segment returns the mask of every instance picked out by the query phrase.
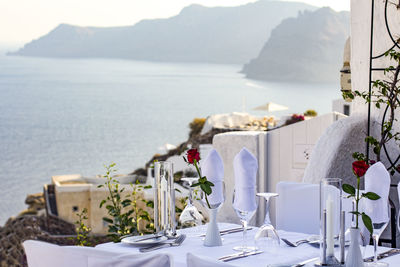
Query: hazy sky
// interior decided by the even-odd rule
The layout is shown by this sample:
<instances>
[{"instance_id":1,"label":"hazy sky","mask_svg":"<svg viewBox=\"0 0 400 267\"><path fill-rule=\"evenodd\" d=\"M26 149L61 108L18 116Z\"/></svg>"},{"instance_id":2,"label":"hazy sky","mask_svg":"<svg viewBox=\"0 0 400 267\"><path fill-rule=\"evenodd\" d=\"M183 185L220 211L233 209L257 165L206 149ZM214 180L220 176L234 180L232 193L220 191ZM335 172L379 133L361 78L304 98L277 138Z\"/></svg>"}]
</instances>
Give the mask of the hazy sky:
<instances>
[{"instance_id":1,"label":"hazy sky","mask_svg":"<svg viewBox=\"0 0 400 267\"><path fill-rule=\"evenodd\" d=\"M160 18L169 17L178 14L182 8L193 3L197 3L207 6L231 6L240 5L251 2L255 2L255 0L0 0L0 44L12 44L19 45L37 38L47 33L61 23L66 23L84 26L110 26L131 25L142 19L149 18ZM350 0L303 0L303 2L318 6L330 6L336 10L349 10Z\"/></svg>"}]
</instances>

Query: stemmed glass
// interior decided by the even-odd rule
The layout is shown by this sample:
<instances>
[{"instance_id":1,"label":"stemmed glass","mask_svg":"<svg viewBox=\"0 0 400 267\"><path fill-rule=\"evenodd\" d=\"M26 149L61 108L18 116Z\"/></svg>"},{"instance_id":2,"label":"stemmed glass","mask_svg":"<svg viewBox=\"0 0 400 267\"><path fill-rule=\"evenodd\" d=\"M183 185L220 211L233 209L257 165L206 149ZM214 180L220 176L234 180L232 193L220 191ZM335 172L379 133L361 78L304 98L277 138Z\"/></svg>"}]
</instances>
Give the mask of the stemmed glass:
<instances>
[{"instance_id":1,"label":"stemmed glass","mask_svg":"<svg viewBox=\"0 0 400 267\"><path fill-rule=\"evenodd\" d=\"M189 194L187 204L186 206L180 215L179 220L181 224L182 228L185 227L192 227L197 226L202 224L203 217L198 210L193 204L193 191L192 184L198 180L198 178L181 178L182 181L186 182L189 186Z\"/></svg>"},{"instance_id":2,"label":"stemmed glass","mask_svg":"<svg viewBox=\"0 0 400 267\"><path fill-rule=\"evenodd\" d=\"M377 259L377 248L379 239L381 235L386 228L389 222L390 218L390 209L391 208L387 207L387 214L388 212L387 220L377 223L373 223L373 231L372 235L374 246L374 260L373 262L365 263L365 267L385 267L389 266L387 263L383 262L378 262Z\"/></svg>"},{"instance_id":3,"label":"stemmed glass","mask_svg":"<svg viewBox=\"0 0 400 267\"><path fill-rule=\"evenodd\" d=\"M250 220L254 215L255 214L257 209L257 204L253 207L250 206L252 205L243 205L243 207L239 208L235 205L235 192L234 190L233 197L233 206L235 211L241 222L243 230L243 237L242 244L243 245L234 247L233 249L237 251L242 251L240 252L245 253L257 250L257 248L253 246L248 246L247 243L247 229L248 223Z\"/></svg>"},{"instance_id":4,"label":"stemmed glass","mask_svg":"<svg viewBox=\"0 0 400 267\"><path fill-rule=\"evenodd\" d=\"M270 198L278 196L278 194L276 193L257 193L257 196L262 197L265 199L266 203L266 207L264 223L263 224L259 229L255 236L255 241L257 246L260 247L260 245L267 246L268 243L272 244L276 244L279 245L280 243L280 239L278 234L276 230L272 224L270 219L269 212L270 202Z\"/></svg>"}]
</instances>

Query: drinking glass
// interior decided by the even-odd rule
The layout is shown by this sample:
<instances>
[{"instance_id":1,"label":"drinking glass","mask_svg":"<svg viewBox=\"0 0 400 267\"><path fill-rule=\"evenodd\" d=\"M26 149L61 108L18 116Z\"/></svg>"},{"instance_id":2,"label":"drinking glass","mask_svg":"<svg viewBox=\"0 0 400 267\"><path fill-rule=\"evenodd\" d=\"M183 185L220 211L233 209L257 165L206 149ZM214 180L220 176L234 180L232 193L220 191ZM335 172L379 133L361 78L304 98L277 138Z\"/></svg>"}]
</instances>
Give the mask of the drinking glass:
<instances>
[{"instance_id":1,"label":"drinking glass","mask_svg":"<svg viewBox=\"0 0 400 267\"><path fill-rule=\"evenodd\" d=\"M188 200L186 206L180 215L179 220L181 224L182 228L188 227L192 227L197 226L202 224L203 217L198 210L193 204L193 191L192 184L198 180L198 178L181 178L182 181L186 182L189 186L189 193Z\"/></svg>"},{"instance_id":2,"label":"drinking glass","mask_svg":"<svg viewBox=\"0 0 400 267\"><path fill-rule=\"evenodd\" d=\"M390 209L388 205L387 209L388 217L387 215L387 220L377 223L373 223L373 231L372 235L374 246L374 260L373 262L365 263L364 267L386 267L390 265L384 262L378 262L377 259L377 248L379 239L381 235L386 228L389 222L390 218Z\"/></svg>"},{"instance_id":3,"label":"drinking glass","mask_svg":"<svg viewBox=\"0 0 400 267\"><path fill-rule=\"evenodd\" d=\"M248 246L247 243L247 229L248 223L255 213L257 208L257 204L254 209L246 208L247 209L242 209L236 208L234 204L235 198L235 192L234 190L233 197L233 201L232 201L234 209L241 222L243 230L242 246L235 246L233 249L236 251L240 251L244 253L255 251L257 248L254 246Z\"/></svg>"},{"instance_id":4,"label":"drinking glass","mask_svg":"<svg viewBox=\"0 0 400 267\"><path fill-rule=\"evenodd\" d=\"M264 223L263 224L259 229L255 236L255 241L256 245L258 248L265 247L273 247L280 244L280 239L276 230L272 224L270 219L269 212L270 202L270 198L278 196L278 194L276 193L257 193L257 196L264 198L266 202L266 207Z\"/></svg>"},{"instance_id":5,"label":"drinking glass","mask_svg":"<svg viewBox=\"0 0 400 267\"><path fill-rule=\"evenodd\" d=\"M162 235L170 236L172 237L176 235L175 203L175 193L173 175L173 163L166 161L160 161L155 163L154 168L155 173L154 186L154 224L157 234Z\"/></svg>"},{"instance_id":6,"label":"drinking glass","mask_svg":"<svg viewBox=\"0 0 400 267\"><path fill-rule=\"evenodd\" d=\"M210 187L212 188L212 194L208 195L208 199L210 206L209 208L207 204L204 193L205 194L202 190L201 193L201 204L209 210L219 209L221 207L225 200L225 185L224 181L220 181L218 182L213 182L214 186Z\"/></svg>"}]
</instances>

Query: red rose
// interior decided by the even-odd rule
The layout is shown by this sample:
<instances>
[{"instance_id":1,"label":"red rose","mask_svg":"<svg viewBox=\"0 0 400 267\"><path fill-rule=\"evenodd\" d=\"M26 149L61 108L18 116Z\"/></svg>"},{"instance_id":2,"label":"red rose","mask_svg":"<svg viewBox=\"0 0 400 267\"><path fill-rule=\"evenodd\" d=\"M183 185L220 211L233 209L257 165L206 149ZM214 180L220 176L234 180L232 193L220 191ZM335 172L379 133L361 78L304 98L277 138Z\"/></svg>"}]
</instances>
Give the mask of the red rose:
<instances>
[{"instance_id":1,"label":"red rose","mask_svg":"<svg viewBox=\"0 0 400 267\"><path fill-rule=\"evenodd\" d=\"M194 161L195 159L198 163L200 160L200 155L198 151L196 150L198 149L191 149L187 151L187 161L192 164L194 163Z\"/></svg>"},{"instance_id":2,"label":"red rose","mask_svg":"<svg viewBox=\"0 0 400 267\"><path fill-rule=\"evenodd\" d=\"M364 176L369 167L369 165L364 161L356 161L352 163L353 173L359 177L360 177Z\"/></svg>"}]
</instances>

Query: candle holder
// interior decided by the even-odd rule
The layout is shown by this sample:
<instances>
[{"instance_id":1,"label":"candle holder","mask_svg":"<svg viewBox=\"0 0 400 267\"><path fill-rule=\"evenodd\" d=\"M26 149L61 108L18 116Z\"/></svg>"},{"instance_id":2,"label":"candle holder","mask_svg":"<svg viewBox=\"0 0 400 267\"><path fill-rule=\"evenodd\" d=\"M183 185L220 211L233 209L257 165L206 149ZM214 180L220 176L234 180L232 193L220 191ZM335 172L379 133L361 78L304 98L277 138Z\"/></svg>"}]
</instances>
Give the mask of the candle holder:
<instances>
[{"instance_id":1,"label":"candle holder","mask_svg":"<svg viewBox=\"0 0 400 267\"><path fill-rule=\"evenodd\" d=\"M342 180L338 178L325 178L320 183L320 231L321 235L320 250L320 263L316 266L331 266L336 267L343 266L344 262L344 226L345 228L344 219L344 215L342 211ZM335 253L335 244L336 240L340 246L339 254Z\"/></svg>"}]
</instances>

